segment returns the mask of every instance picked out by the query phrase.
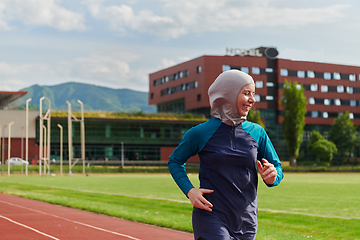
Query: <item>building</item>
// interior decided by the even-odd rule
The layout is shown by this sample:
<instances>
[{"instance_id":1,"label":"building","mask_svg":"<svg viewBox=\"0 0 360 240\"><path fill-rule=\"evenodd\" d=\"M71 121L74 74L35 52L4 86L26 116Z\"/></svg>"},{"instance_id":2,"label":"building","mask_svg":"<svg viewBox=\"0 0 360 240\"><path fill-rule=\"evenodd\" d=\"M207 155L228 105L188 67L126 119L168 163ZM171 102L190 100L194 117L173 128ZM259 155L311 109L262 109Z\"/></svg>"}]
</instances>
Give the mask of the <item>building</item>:
<instances>
[{"instance_id":1,"label":"building","mask_svg":"<svg viewBox=\"0 0 360 240\"><path fill-rule=\"evenodd\" d=\"M204 114L207 118L211 117L209 100L207 93L208 88L221 72L232 69L238 69L252 75L256 85L256 103L254 108L260 110L267 131L282 159L288 158L287 153L287 146L283 138L281 124L283 118L280 103L281 93L285 80L296 82L303 85L308 102L305 120L306 125L305 130L304 141L309 137L312 129L316 129L326 136L331 124L340 112L348 111L355 125L360 125L360 67L316 62L290 60L277 58L278 53L275 48L260 47L256 49L227 49L227 55L221 56L211 56L205 55L153 73L149 75L149 105L156 105L159 113L163 112Z\"/></svg>"}]
</instances>

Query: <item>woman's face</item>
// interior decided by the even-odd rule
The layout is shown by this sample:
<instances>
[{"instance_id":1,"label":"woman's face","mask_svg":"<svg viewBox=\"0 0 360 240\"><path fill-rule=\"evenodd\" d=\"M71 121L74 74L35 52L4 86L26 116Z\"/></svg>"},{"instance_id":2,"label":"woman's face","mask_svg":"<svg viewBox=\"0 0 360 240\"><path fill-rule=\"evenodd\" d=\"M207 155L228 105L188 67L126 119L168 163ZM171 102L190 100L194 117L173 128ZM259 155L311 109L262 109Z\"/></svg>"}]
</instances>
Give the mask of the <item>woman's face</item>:
<instances>
[{"instance_id":1,"label":"woman's face","mask_svg":"<svg viewBox=\"0 0 360 240\"><path fill-rule=\"evenodd\" d=\"M249 84L245 86L244 86L240 92L238 96L237 104L239 113L242 116L247 116L249 111L254 104L256 102L254 97L255 93L255 85L253 84Z\"/></svg>"}]
</instances>

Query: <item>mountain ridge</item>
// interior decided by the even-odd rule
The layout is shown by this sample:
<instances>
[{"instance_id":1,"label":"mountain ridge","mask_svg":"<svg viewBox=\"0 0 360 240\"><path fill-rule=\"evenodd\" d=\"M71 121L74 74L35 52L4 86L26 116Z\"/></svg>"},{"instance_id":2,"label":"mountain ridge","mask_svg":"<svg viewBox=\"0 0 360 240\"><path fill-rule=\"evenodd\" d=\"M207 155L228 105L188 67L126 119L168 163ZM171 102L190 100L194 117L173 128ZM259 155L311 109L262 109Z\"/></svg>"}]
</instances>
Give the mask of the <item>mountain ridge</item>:
<instances>
[{"instance_id":1,"label":"mountain ridge","mask_svg":"<svg viewBox=\"0 0 360 240\"><path fill-rule=\"evenodd\" d=\"M76 101L80 99L83 103L85 111L100 111L123 112L133 112L156 113L156 106L148 106L148 92L142 92L124 88L125 89L116 89L84 83L72 82L67 82L52 86L35 84L27 88L22 89L21 91L27 91L26 95L13 102L10 106L11 108L24 109L25 105L27 99L32 98L32 100L29 104L29 109L38 109L39 105L39 99L44 96L51 101L51 109L56 110L66 110L68 106L65 101L70 101L73 110L80 110L80 104ZM43 106L47 107L47 101L43 101Z\"/></svg>"}]
</instances>

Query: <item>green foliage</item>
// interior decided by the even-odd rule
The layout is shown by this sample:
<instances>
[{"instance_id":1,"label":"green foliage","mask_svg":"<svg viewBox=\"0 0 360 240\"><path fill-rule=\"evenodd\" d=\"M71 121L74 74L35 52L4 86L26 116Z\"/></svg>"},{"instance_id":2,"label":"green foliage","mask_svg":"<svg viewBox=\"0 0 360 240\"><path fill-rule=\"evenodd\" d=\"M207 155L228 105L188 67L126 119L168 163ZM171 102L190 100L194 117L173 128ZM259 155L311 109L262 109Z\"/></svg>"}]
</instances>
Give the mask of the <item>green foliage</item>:
<instances>
[{"instance_id":1,"label":"green foliage","mask_svg":"<svg viewBox=\"0 0 360 240\"><path fill-rule=\"evenodd\" d=\"M284 108L283 113L284 119L282 124L284 133L285 135L285 139L288 143L289 156L291 156L292 160L297 158L299 154L299 151L302 140L302 136L304 132L306 108L307 103L306 98L304 95L304 88L301 84L301 89L297 89L298 82L291 83L290 81L285 80L284 86L282 90L282 97L280 103L283 108Z\"/></svg>"},{"instance_id":2,"label":"green foliage","mask_svg":"<svg viewBox=\"0 0 360 240\"><path fill-rule=\"evenodd\" d=\"M346 113L340 113L333 123L332 123L329 135L330 140L334 142L336 145L342 157L345 155L350 156L352 150L357 144L358 143L356 137L357 132L356 128L350 118L348 112L344 112Z\"/></svg>"},{"instance_id":3,"label":"green foliage","mask_svg":"<svg viewBox=\"0 0 360 240\"><path fill-rule=\"evenodd\" d=\"M311 135L310 140L307 146L310 152L316 156L316 161L330 162L333 158L333 154L337 153L337 149L335 144L332 142L325 139L318 131L314 130L313 130Z\"/></svg>"},{"instance_id":4,"label":"green foliage","mask_svg":"<svg viewBox=\"0 0 360 240\"><path fill-rule=\"evenodd\" d=\"M256 110L252 108L251 110L250 108L249 114L248 112L247 119L248 121L256 123L263 127L265 130L265 126L261 119L260 114L260 110Z\"/></svg>"}]
</instances>

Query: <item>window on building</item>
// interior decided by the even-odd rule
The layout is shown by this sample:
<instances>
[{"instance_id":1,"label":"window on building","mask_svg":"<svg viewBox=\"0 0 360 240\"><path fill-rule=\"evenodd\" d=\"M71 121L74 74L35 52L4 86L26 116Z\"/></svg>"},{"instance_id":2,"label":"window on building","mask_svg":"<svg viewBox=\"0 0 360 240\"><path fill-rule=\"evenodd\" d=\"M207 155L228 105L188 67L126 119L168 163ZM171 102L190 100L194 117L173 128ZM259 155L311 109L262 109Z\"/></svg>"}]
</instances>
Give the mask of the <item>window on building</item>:
<instances>
[{"instance_id":1,"label":"window on building","mask_svg":"<svg viewBox=\"0 0 360 240\"><path fill-rule=\"evenodd\" d=\"M312 133L311 131L304 131L303 137L303 141L309 141Z\"/></svg>"},{"instance_id":2,"label":"window on building","mask_svg":"<svg viewBox=\"0 0 360 240\"><path fill-rule=\"evenodd\" d=\"M265 72L269 73L273 73L273 69L271 68L267 68L266 67Z\"/></svg>"},{"instance_id":3,"label":"window on building","mask_svg":"<svg viewBox=\"0 0 360 240\"><path fill-rule=\"evenodd\" d=\"M202 67L201 66L197 66L197 73L201 73L202 71Z\"/></svg>"},{"instance_id":4,"label":"window on building","mask_svg":"<svg viewBox=\"0 0 360 240\"><path fill-rule=\"evenodd\" d=\"M349 80L352 81L356 81L356 75L354 74L350 74L349 76Z\"/></svg>"},{"instance_id":5,"label":"window on building","mask_svg":"<svg viewBox=\"0 0 360 240\"><path fill-rule=\"evenodd\" d=\"M327 112L323 112L323 114L322 112L323 118L328 118L328 113Z\"/></svg>"},{"instance_id":6,"label":"window on building","mask_svg":"<svg viewBox=\"0 0 360 240\"><path fill-rule=\"evenodd\" d=\"M314 71L307 71L307 77L310 78L315 78L315 74Z\"/></svg>"},{"instance_id":7,"label":"window on building","mask_svg":"<svg viewBox=\"0 0 360 240\"><path fill-rule=\"evenodd\" d=\"M150 96L152 100L154 97L154 93L150 93L152 94Z\"/></svg>"},{"instance_id":8,"label":"window on building","mask_svg":"<svg viewBox=\"0 0 360 240\"><path fill-rule=\"evenodd\" d=\"M305 71L297 71L297 77L300 78L305 78Z\"/></svg>"},{"instance_id":9,"label":"window on building","mask_svg":"<svg viewBox=\"0 0 360 240\"><path fill-rule=\"evenodd\" d=\"M331 105L331 100L329 99L324 99L324 105Z\"/></svg>"},{"instance_id":10,"label":"window on building","mask_svg":"<svg viewBox=\"0 0 360 240\"><path fill-rule=\"evenodd\" d=\"M331 80L331 73L327 72L325 72L324 75L324 79L329 80Z\"/></svg>"},{"instance_id":11,"label":"window on building","mask_svg":"<svg viewBox=\"0 0 360 240\"><path fill-rule=\"evenodd\" d=\"M200 102L201 100L201 94L198 94L197 97L197 101Z\"/></svg>"},{"instance_id":12,"label":"window on building","mask_svg":"<svg viewBox=\"0 0 360 240\"><path fill-rule=\"evenodd\" d=\"M328 92L328 86L326 85L321 85L321 92Z\"/></svg>"},{"instance_id":13,"label":"window on building","mask_svg":"<svg viewBox=\"0 0 360 240\"><path fill-rule=\"evenodd\" d=\"M256 94L254 96L256 102L260 102L260 95Z\"/></svg>"},{"instance_id":14,"label":"window on building","mask_svg":"<svg viewBox=\"0 0 360 240\"><path fill-rule=\"evenodd\" d=\"M340 85L338 85L337 88L337 92L339 93L343 93L344 91L344 86Z\"/></svg>"},{"instance_id":15,"label":"window on building","mask_svg":"<svg viewBox=\"0 0 360 240\"><path fill-rule=\"evenodd\" d=\"M341 78L341 77L340 73L336 72L333 73L333 78L336 80L340 80Z\"/></svg>"},{"instance_id":16,"label":"window on building","mask_svg":"<svg viewBox=\"0 0 360 240\"><path fill-rule=\"evenodd\" d=\"M350 119L354 119L354 114L353 113L349 113L349 117Z\"/></svg>"},{"instance_id":17,"label":"window on building","mask_svg":"<svg viewBox=\"0 0 360 240\"><path fill-rule=\"evenodd\" d=\"M194 88L197 88L198 86L198 82L196 80L194 83Z\"/></svg>"},{"instance_id":18,"label":"window on building","mask_svg":"<svg viewBox=\"0 0 360 240\"><path fill-rule=\"evenodd\" d=\"M232 68L228 65L223 65L222 68L223 71L227 71L231 69Z\"/></svg>"},{"instance_id":19,"label":"window on building","mask_svg":"<svg viewBox=\"0 0 360 240\"><path fill-rule=\"evenodd\" d=\"M269 100L274 100L274 97L272 96L266 96L265 99L271 101Z\"/></svg>"},{"instance_id":20,"label":"window on building","mask_svg":"<svg viewBox=\"0 0 360 240\"><path fill-rule=\"evenodd\" d=\"M270 82L267 82L266 85L268 87L274 87L274 83Z\"/></svg>"},{"instance_id":21,"label":"window on building","mask_svg":"<svg viewBox=\"0 0 360 240\"><path fill-rule=\"evenodd\" d=\"M260 74L260 68L258 67L252 67L252 74Z\"/></svg>"},{"instance_id":22,"label":"window on building","mask_svg":"<svg viewBox=\"0 0 360 240\"><path fill-rule=\"evenodd\" d=\"M169 81L169 77L167 76L165 76L164 79L165 82L168 82Z\"/></svg>"},{"instance_id":23,"label":"window on building","mask_svg":"<svg viewBox=\"0 0 360 240\"><path fill-rule=\"evenodd\" d=\"M283 76L288 76L288 70L286 69L280 69L280 75Z\"/></svg>"},{"instance_id":24,"label":"window on building","mask_svg":"<svg viewBox=\"0 0 360 240\"><path fill-rule=\"evenodd\" d=\"M348 94L353 94L353 87L346 87L346 90Z\"/></svg>"},{"instance_id":25,"label":"window on building","mask_svg":"<svg viewBox=\"0 0 360 240\"><path fill-rule=\"evenodd\" d=\"M301 84L297 84L296 86L298 90L301 90L302 86Z\"/></svg>"},{"instance_id":26,"label":"window on building","mask_svg":"<svg viewBox=\"0 0 360 240\"><path fill-rule=\"evenodd\" d=\"M318 111L312 111L311 114L311 116L315 118L318 117L319 113L318 115Z\"/></svg>"},{"instance_id":27,"label":"window on building","mask_svg":"<svg viewBox=\"0 0 360 240\"><path fill-rule=\"evenodd\" d=\"M310 89L312 91L318 91L318 85L316 84L311 84Z\"/></svg>"},{"instance_id":28,"label":"window on building","mask_svg":"<svg viewBox=\"0 0 360 240\"><path fill-rule=\"evenodd\" d=\"M336 106L340 106L341 104L341 100L340 99L336 99L335 98L334 103Z\"/></svg>"},{"instance_id":29,"label":"window on building","mask_svg":"<svg viewBox=\"0 0 360 240\"><path fill-rule=\"evenodd\" d=\"M356 107L356 100L350 100L350 106L352 107Z\"/></svg>"},{"instance_id":30,"label":"window on building","mask_svg":"<svg viewBox=\"0 0 360 240\"><path fill-rule=\"evenodd\" d=\"M178 73L179 77L179 78L183 78L184 76L184 71L183 73L182 71Z\"/></svg>"},{"instance_id":31,"label":"window on building","mask_svg":"<svg viewBox=\"0 0 360 240\"><path fill-rule=\"evenodd\" d=\"M249 68L247 67L241 67L241 71L245 72L245 73L249 74Z\"/></svg>"},{"instance_id":32,"label":"window on building","mask_svg":"<svg viewBox=\"0 0 360 240\"><path fill-rule=\"evenodd\" d=\"M263 81L255 81L255 87L258 88L263 88Z\"/></svg>"},{"instance_id":33,"label":"window on building","mask_svg":"<svg viewBox=\"0 0 360 240\"><path fill-rule=\"evenodd\" d=\"M309 100L309 104L313 104L311 105L315 104L315 99L313 97L309 97L308 102Z\"/></svg>"}]
</instances>

